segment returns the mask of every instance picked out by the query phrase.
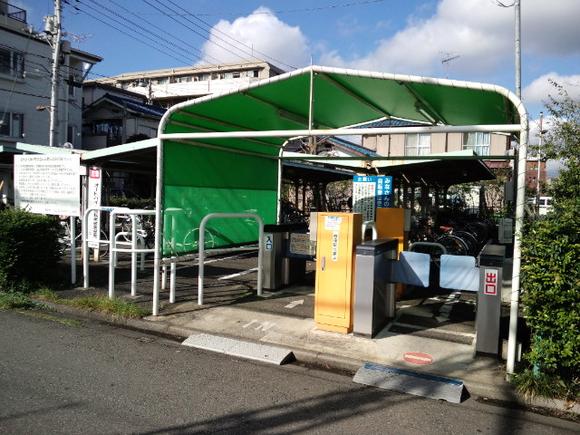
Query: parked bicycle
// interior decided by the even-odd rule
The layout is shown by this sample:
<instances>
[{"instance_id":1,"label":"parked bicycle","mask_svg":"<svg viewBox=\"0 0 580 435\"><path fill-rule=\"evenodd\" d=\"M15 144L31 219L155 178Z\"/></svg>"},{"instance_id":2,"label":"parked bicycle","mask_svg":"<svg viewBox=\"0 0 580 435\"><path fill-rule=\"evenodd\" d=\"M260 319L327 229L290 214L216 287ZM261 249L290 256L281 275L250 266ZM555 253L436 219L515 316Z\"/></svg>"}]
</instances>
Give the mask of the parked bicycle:
<instances>
[{"instance_id":1,"label":"parked bicycle","mask_svg":"<svg viewBox=\"0 0 580 435\"><path fill-rule=\"evenodd\" d=\"M70 216L59 216L60 225L62 226L62 234L59 241L66 250L70 250L72 246L71 239ZM103 257L107 255L109 250L109 238L107 232L102 229L100 231L99 256ZM81 220L75 217L75 234L74 243L75 249L80 249L82 245L82 227Z\"/></svg>"}]
</instances>

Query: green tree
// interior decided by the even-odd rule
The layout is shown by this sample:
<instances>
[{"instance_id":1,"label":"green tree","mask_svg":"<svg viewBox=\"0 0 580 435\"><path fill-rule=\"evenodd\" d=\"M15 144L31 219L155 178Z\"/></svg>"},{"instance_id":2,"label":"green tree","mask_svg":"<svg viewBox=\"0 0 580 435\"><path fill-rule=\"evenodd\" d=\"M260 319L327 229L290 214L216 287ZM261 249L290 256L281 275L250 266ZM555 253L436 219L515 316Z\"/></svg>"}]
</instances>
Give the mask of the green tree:
<instances>
[{"instance_id":1,"label":"green tree","mask_svg":"<svg viewBox=\"0 0 580 435\"><path fill-rule=\"evenodd\" d=\"M554 210L543 218L528 222L522 235L522 297L525 319L532 332L530 349L526 356L530 367L520 375L520 385L525 384L529 392L540 389L545 392L574 399L578 397L580 384L580 218L580 103L569 96L562 87L554 83L558 96L550 99L547 107L554 124L541 151L544 158L560 161L562 165L559 175L547 189L553 197Z\"/></svg>"}]
</instances>

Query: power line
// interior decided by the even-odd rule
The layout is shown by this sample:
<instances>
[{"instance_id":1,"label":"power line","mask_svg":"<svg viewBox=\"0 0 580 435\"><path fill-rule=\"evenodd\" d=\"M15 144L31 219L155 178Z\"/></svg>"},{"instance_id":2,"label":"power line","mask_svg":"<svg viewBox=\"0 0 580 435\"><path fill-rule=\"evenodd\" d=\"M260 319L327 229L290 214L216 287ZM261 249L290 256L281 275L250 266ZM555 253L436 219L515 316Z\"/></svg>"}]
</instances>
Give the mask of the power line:
<instances>
[{"instance_id":1,"label":"power line","mask_svg":"<svg viewBox=\"0 0 580 435\"><path fill-rule=\"evenodd\" d=\"M167 56L171 57L181 63L184 63L183 59L179 59L171 54L163 50L144 41L137 37L104 20L94 15L87 11L69 3L69 0L65 0L65 3L70 6L74 9L85 14L90 17L100 22L137 41Z\"/></svg>"},{"instance_id":2,"label":"power line","mask_svg":"<svg viewBox=\"0 0 580 435\"><path fill-rule=\"evenodd\" d=\"M269 59L274 62L288 67L292 69L296 69L296 67L292 65L288 64L265 53L258 50L254 49L243 42L237 39L226 33L221 31L207 22L200 18L195 14L191 13L190 15L196 20L202 23L204 26L198 25L201 29L205 27L205 31L209 34L213 29L215 37L225 43L235 47L235 46L219 36L220 34L229 39L251 51L249 54L246 50L240 50L243 52L252 56L253 56L253 51ZM175 6L175 7L187 12L184 8L178 5L172 0L165 0ZM188 21L195 25L192 21L188 19ZM182 17L185 19L185 16ZM161 0L157 0L158 2ZM235 48L239 49L238 47Z\"/></svg>"},{"instance_id":3,"label":"power line","mask_svg":"<svg viewBox=\"0 0 580 435\"><path fill-rule=\"evenodd\" d=\"M147 4L153 8L161 12L166 16L181 25L187 28L194 33L202 38L219 47L239 58L243 60L247 60L246 59L228 48L221 45L210 39L204 34L199 32L197 29L193 28L185 23L178 20L174 17L168 14L164 10L149 2L149 0L142 0ZM191 23L198 27L200 27L194 23ZM166 8L168 6L164 4ZM172 8L171 10L175 12ZM190 22L192 20L187 20Z\"/></svg>"},{"instance_id":4,"label":"power line","mask_svg":"<svg viewBox=\"0 0 580 435\"><path fill-rule=\"evenodd\" d=\"M189 50L180 48L176 46L174 42L167 39L163 36L154 32L147 28L146 28L127 17L122 15L108 7L101 4L95 0L93 0L93 4L108 12L109 18L114 20L119 23L125 24L127 23L139 30L142 34L144 36L155 44L160 44L167 48L174 50L177 48L182 51L178 55L184 59L188 59L186 63L192 63L188 57L191 54ZM89 6L81 0L75 0L85 6ZM199 55L194 55L194 58L199 58ZM119 17L114 19L113 15ZM122 20L120 23L119 18Z\"/></svg>"},{"instance_id":5,"label":"power line","mask_svg":"<svg viewBox=\"0 0 580 435\"><path fill-rule=\"evenodd\" d=\"M27 71L26 65L30 64L41 67L45 70L45 74L42 74L42 78L50 80L51 76L51 72L48 68L52 62L52 58L41 54L27 52L17 47L1 43L0 42L0 47L16 50L22 53L25 57L25 71ZM90 76L117 81L118 79L114 76L104 75L93 71L89 71L88 74ZM34 56L40 58L49 60L49 66L42 63L33 61L27 58L29 56ZM69 65L63 65L61 66L76 72L85 72L80 68ZM59 78L67 80L69 77L65 72L59 72ZM166 93L172 96L180 97L180 94L164 91ZM5 60L0 60L0 64L7 64Z\"/></svg>"},{"instance_id":6,"label":"power line","mask_svg":"<svg viewBox=\"0 0 580 435\"><path fill-rule=\"evenodd\" d=\"M11 93L19 94L23 95L36 97L38 98L49 99L49 101L51 97L49 96L40 95L21 91L12 90L8 89L0 88L0 91Z\"/></svg>"},{"instance_id":7,"label":"power line","mask_svg":"<svg viewBox=\"0 0 580 435\"><path fill-rule=\"evenodd\" d=\"M276 15L305 12L318 12L326 10L362 6L382 3L386 0L361 0L363 1L350 2L339 4L332 4L324 6L304 8L288 9L284 9L268 11L250 12L254 14L269 15L273 16ZM196 13L197 16L221 16L228 15L232 16L247 15L251 13L247 11L234 11L219 13ZM153 14L155 13L151 13L142 12L138 15ZM187 15L194 15L188 12Z\"/></svg>"},{"instance_id":8,"label":"power line","mask_svg":"<svg viewBox=\"0 0 580 435\"><path fill-rule=\"evenodd\" d=\"M126 8L113 0L108 1L113 4L136 17L142 20L149 25L171 36L175 40L179 41L183 44L182 47L188 47L198 52L202 55L203 54L200 49L180 38L167 32L166 30L158 26L154 23L141 17L133 11ZM212 56L207 56L213 59L219 63L224 63L224 62ZM196 56L200 59L202 59L202 56Z\"/></svg>"}]
</instances>

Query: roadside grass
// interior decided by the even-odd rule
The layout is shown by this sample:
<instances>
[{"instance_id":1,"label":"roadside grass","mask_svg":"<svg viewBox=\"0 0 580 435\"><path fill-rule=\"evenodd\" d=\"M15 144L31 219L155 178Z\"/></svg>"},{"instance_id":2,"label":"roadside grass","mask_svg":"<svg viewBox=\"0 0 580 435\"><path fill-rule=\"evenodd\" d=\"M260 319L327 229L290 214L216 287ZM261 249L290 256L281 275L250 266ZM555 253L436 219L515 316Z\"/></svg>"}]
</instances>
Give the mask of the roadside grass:
<instances>
[{"instance_id":1,"label":"roadside grass","mask_svg":"<svg viewBox=\"0 0 580 435\"><path fill-rule=\"evenodd\" d=\"M512 381L519 393L529 400L538 397L554 398L571 401L578 401L580 390L580 378L575 378L570 385L557 376L545 374L540 372L536 373L532 368L527 368L513 376Z\"/></svg>"},{"instance_id":2,"label":"roadside grass","mask_svg":"<svg viewBox=\"0 0 580 435\"><path fill-rule=\"evenodd\" d=\"M65 305L89 311L93 311L112 315L124 318L140 318L149 314L149 311L131 302L116 298L111 300L106 295L94 295L70 298L62 298L55 292L48 288L42 288L30 295L17 292L4 292L0 291L0 310L12 309L25 310L44 308L42 301Z\"/></svg>"},{"instance_id":3,"label":"roadside grass","mask_svg":"<svg viewBox=\"0 0 580 435\"><path fill-rule=\"evenodd\" d=\"M33 301L29 296L23 293L17 292L6 292L0 291L0 310L17 309L29 309L38 308L38 302Z\"/></svg>"},{"instance_id":4,"label":"roadside grass","mask_svg":"<svg viewBox=\"0 0 580 435\"><path fill-rule=\"evenodd\" d=\"M149 314L148 311L131 302L120 299L110 299L106 296L97 295L88 296L69 299L62 299L57 303L64 303L67 305L90 311L95 311L103 313L110 314L126 318L140 318Z\"/></svg>"}]
</instances>

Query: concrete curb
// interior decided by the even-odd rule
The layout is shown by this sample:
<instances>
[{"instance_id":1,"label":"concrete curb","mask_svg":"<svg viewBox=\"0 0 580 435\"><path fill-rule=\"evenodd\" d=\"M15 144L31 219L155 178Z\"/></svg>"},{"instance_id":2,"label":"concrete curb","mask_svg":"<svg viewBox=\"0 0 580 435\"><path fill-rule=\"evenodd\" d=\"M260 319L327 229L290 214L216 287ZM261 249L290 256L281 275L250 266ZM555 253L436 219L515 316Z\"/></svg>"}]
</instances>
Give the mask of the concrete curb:
<instances>
[{"instance_id":1,"label":"concrete curb","mask_svg":"<svg viewBox=\"0 0 580 435\"><path fill-rule=\"evenodd\" d=\"M162 336L176 340L182 340L194 333L211 333L211 331L189 329L158 323L154 321L138 319L129 319L92 311L87 311L77 308L41 300L37 300L52 310L59 313L94 320L121 327ZM544 408L555 411L580 414L580 403L571 404L559 399L549 399L541 397L526 399L508 384L501 386L477 383L466 380L465 386L470 395L526 407ZM292 349L297 362L327 370L345 372L352 376L365 361L301 349ZM225 334L216 334L230 338L240 338Z\"/></svg>"}]
</instances>

